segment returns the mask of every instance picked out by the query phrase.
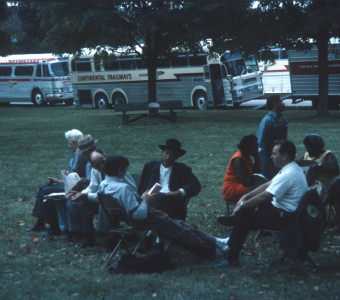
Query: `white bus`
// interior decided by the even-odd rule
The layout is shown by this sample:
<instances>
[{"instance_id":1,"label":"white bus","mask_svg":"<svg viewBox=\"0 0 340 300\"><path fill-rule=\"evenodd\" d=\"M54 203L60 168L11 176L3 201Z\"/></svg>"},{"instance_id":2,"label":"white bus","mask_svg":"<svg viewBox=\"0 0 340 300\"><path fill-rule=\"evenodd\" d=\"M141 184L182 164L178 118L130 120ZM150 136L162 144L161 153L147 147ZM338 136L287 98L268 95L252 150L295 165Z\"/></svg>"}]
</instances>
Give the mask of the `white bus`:
<instances>
[{"instance_id":1,"label":"white bus","mask_svg":"<svg viewBox=\"0 0 340 300\"><path fill-rule=\"evenodd\" d=\"M22 55L12 55L5 57L0 57L0 102L4 103L23 102L28 102L40 106L47 104L62 103L63 101L66 105L70 105L74 102L73 95L73 91L68 69L68 57L57 57L51 54L24 54Z\"/></svg>"},{"instance_id":2,"label":"white bus","mask_svg":"<svg viewBox=\"0 0 340 300\"><path fill-rule=\"evenodd\" d=\"M261 52L260 50L259 67L263 74L263 78L264 92L265 94L286 93L291 93L291 88L289 67L287 51L283 48L273 48L269 50L271 51L276 62L264 62L261 56Z\"/></svg>"},{"instance_id":3,"label":"white bus","mask_svg":"<svg viewBox=\"0 0 340 300\"><path fill-rule=\"evenodd\" d=\"M179 55L173 60L159 58L159 66L157 70L156 92L158 102L177 100L182 101L183 107L195 107L199 109L206 109L207 107L236 106L245 101L253 99L263 95L262 75L259 70L255 56L251 56L247 59L243 59L241 55L227 53L214 59L208 59L207 54L189 55ZM70 58L70 72L72 85L74 89L75 101L82 105L90 105L96 108L103 109L118 103L148 102L148 76L146 66L138 55L117 55L111 63L106 63L94 57L94 55L86 55Z\"/></svg>"}]
</instances>

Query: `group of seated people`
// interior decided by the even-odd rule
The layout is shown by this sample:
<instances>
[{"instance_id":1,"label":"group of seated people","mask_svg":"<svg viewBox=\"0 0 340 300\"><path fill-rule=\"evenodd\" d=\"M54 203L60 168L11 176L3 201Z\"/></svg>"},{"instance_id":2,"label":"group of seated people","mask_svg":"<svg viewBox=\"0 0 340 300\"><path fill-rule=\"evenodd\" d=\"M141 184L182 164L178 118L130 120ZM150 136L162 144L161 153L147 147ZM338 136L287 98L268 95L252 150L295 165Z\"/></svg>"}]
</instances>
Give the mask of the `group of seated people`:
<instances>
[{"instance_id":1,"label":"group of seated people","mask_svg":"<svg viewBox=\"0 0 340 300\"><path fill-rule=\"evenodd\" d=\"M86 177L90 180L88 186L80 191L76 189L70 191L65 197L66 201L44 201L44 196L51 192L63 190L62 183L51 179L48 185L40 187L33 214L38 220L32 231L44 231L46 222L50 224L50 230L45 234L56 234L67 233L69 240L77 241L82 238L81 247L90 247L96 244L95 232L106 232L113 228L98 202L98 193L108 194L117 200L136 227L153 231L160 236L175 241L185 249L202 258L217 256L226 258L219 266L234 266L239 264L238 257L248 233L251 229L264 229L283 230L292 218L301 198L308 189L307 177L299 165L300 159L296 160L296 149L294 144L287 140L279 140L275 142L271 158L275 166L280 172L271 180L255 188L252 175L262 170L258 159L257 140L256 135L249 135L242 138L237 151L229 162L223 185L223 198L236 204L233 215L220 217L219 222L227 226L234 226L230 238L218 238L185 223L187 212L187 205L190 198L195 196L201 191L201 184L189 166L176 161L186 153L177 139L168 139L164 145L158 145L163 155L163 159L147 162L144 166L138 187L128 170L129 162L127 158L121 155L107 155L96 147L97 140L93 139L91 135L84 135L76 129L65 133L65 136L74 152L70 165L69 172L77 172L80 177ZM337 165L337 171L329 165L338 163L332 152L318 151L307 143L317 140L308 136L304 141L308 154L302 160L316 160L318 170L326 171L331 170L333 177L340 173ZM327 192L327 203L335 201L333 196L340 188L340 180L335 180L334 187ZM149 191L156 182L162 186L159 191L150 194ZM96 229L93 224L94 214L98 214ZM108 240L108 245L113 247L115 241ZM75 162L81 161L79 167ZM75 137L70 132L77 133ZM322 150L324 145L322 140Z\"/></svg>"}]
</instances>

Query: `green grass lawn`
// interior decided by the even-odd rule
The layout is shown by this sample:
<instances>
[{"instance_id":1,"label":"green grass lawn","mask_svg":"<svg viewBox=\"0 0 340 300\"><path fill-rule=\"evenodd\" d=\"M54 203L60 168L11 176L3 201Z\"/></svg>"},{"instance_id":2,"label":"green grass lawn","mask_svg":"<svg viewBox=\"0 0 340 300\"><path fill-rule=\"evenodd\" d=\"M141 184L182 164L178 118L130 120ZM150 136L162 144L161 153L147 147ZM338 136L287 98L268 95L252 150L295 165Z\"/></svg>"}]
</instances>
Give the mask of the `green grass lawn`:
<instances>
[{"instance_id":1,"label":"green grass lawn","mask_svg":"<svg viewBox=\"0 0 340 300\"><path fill-rule=\"evenodd\" d=\"M214 269L213 265L219 260L203 261L177 247L171 248L169 252L176 266L175 270L149 275L112 275L102 269L102 264L106 254L100 253L100 245L92 249L78 249L66 242L64 237L42 238L37 234L27 233L23 230L33 225L36 219L31 216L38 186L46 183L46 176L60 177L60 170L67 169L71 152L63 135L65 131L75 128L98 139L98 147L108 153L121 153L130 159L129 172L140 173L146 161L162 157L158 145L163 144L167 138L179 138L187 154L179 160L190 165L202 184L202 192L191 200L188 209L188 221L217 236L224 237L229 235L228 230L216 222L216 217L224 212L225 206L221 194L222 182L227 164L243 135L256 133L259 122L267 111L245 109L197 111L189 110L178 114L178 122L174 124L147 125L145 119L128 126L121 125L121 118L111 110L102 111L75 107L11 107L0 107L0 180L1 184L0 225L0 299L298 299L340 299L340 235L336 235L332 228L327 228L319 252L311 255L321 266L317 272L302 274L291 261L282 268L270 266L270 261L279 255L277 246L268 236L255 243L253 239L255 232L249 236L240 259L242 267L229 269ZM340 158L339 128L340 122L340 111L332 111L329 120L314 119L315 112L310 110L290 110L285 112L289 122L288 137L296 144L299 156L305 151L302 141L307 132L321 133L326 143L326 148L330 149Z\"/></svg>"}]
</instances>

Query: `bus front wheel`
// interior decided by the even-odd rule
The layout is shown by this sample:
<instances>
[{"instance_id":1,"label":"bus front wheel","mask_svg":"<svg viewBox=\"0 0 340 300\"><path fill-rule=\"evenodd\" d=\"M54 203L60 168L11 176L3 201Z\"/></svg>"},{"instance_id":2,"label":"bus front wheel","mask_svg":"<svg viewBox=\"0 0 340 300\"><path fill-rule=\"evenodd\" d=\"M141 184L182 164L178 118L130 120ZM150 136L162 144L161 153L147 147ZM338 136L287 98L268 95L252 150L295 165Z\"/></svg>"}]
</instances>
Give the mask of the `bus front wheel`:
<instances>
[{"instance_id":1,"label":"bus front wheel","mask_svg":"<svg viewBox=\"0 0 340 300\"><path fill-rule=\"evenodd\" d=\"M124 95L121 93L115 93L112 98L112 101L113 105L118 104L124 104L126 103L126 99Z\"/></svg>"},{"instance_id":2,"label":"bus front wheel","mask_svg":"<svg viewBox=\"0 0 340 300\"><path fill-rule=\"evenodd\" d=\"M32 103L33 101L34 105L39 106L43 106L45 103L42 92L39 90L35 90L32 95Z\"/></svg>"},{"instance_id":3,"label":"bus front wheel","mask_svg":"<svg viewBox=\"0 0 340 300\"><path fill-rule=\"evenodd\" d=\"M196 92L194 96L194 103L197 109L202 110L206 110L207 108L207 96L205 92L199 91L200 92Z\"/></svg>"},{"instance_id":4,"label":"bus front wheel","mask_svg":"<svg viewBox=\"0 0 340 300\"><path fill-rule=\"evenodd\" d=\"M101 94L97 94L95 98L95 102L96 108L101 109L107 109L108 107L108 99L105 94L99 93Z\"/></svg>"}]
</instances>

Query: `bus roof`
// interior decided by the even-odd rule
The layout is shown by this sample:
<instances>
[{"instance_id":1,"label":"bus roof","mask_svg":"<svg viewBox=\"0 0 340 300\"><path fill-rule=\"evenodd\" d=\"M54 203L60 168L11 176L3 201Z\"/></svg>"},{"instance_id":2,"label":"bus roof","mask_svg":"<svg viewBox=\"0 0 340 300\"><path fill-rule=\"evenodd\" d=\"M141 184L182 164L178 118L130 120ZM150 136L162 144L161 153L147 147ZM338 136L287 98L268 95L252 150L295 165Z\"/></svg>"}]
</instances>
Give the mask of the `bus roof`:
<instances>
[{"instance_id":1,"label":"bus roof","mask_svg":"<svg viewBox=\"0 0 340 300\"><path fill-rule=\"evenodd\" d=\"M62 56L58 56L54 55L51 53L47 53L43 54L19 54L11 55L4 57L0 57L0 64L36 64L42 61L55 61L59 59L59 57L62 58Z\"/></svg>"}]
</instances>

